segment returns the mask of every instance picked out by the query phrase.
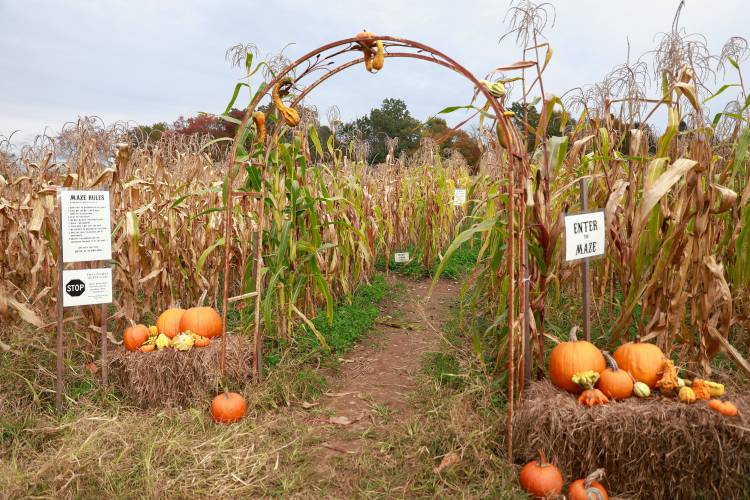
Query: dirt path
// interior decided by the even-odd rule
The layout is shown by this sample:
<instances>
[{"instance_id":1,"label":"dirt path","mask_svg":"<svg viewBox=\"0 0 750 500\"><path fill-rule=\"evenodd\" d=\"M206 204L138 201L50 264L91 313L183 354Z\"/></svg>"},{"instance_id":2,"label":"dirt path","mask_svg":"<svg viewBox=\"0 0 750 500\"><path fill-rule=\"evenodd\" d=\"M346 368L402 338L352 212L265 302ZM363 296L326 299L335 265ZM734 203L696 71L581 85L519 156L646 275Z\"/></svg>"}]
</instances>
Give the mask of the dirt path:
<instances>
[{"instance_id":1,"label":"dirt path","mask_svg":"<svg viewBox=\"0 0 750 500\"><path fill-rule=\"evenodd\" d=\"M416 281L393 277L396 291L381 307L381 314L372 335L343 358L341 370L329 379L330 390L318 402L310 423L311 441L317 443L317 450L313 453L314 463L312 480L324 484L347 468L347 461L354 460L372 443L380 428L397 424L411 415L409 399L416 386L416 377L422 368L424 353L440 350L441 337L434 328L440 329L448 314L448 308L457 296L459 285L443 279L437 283L428 302L423 303L432 282L428 279Z\"/></svg>"}]
</instances>

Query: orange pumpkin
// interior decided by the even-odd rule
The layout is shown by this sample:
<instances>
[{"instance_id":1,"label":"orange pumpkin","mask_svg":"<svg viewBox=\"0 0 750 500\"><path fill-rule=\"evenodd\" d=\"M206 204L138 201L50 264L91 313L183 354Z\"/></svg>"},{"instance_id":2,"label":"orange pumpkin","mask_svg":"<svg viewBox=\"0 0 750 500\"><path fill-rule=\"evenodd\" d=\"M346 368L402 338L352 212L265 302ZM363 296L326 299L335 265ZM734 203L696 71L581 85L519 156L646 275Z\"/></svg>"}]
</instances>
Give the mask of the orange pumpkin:
<instances>
[{"instance_id":1,"label":"orange pumpkin","mask_svg":"<svg viewBox=\"0 0 750 500\"><path fill-rule=\"evenodd\" d=\"M601 373L606 367L605 359L600 350L590 342L577 340L574 327L570 333L570 341L558 344L551 352L549 364L549 370L550 378L554 385L571 393L580 393L583 389L571 380L572 376L578 373L592 370Z\"/></svg>"},{"instance_id":2,"label":"orange pumpkin","mask_svg":"<svg viewBox=\"0 0 750 500\"><path fill-rule=\"evenodd\" d=\"M148 340L149 334L148 328L144 325L138 324L139 325L132 326L126 329L123 334L123 342L126 348L131 351L134 351L140 348L142 344Z\"/></svg>"},{"instance_id":3,"label":"orange pumpkin","mask_svg":"<svg viewBox=\"0 0 750 500\"><path fill-rule=\"evenodd\" d=\"M206 337L198 337L194 342L194 347L205 347L209 345L210 343L210 339Z\"/></svg>"},{"instance_id":4,"label":"orange pumpkin","mask_svg":"<svg viewBox=\"0 0 750 500\"><path fill-rule=\"evenodd\" d=\"M564 481L561 473L557 467L551 464L546 462L544 453L539 449L539 460L532 461L526 464L522 469L519 475L519 481L522 488L534 497L540 497L544 498L561 494L563 487Z\"/></svg>"},{"instance_id":5,"label":"orange pumpkin","mask_svg":"<svg viewBox=\"0 0 750 500\"><path fill-rule=\"evenodd\" d=\"M208 307L194 307L186 311L182 317L180 323L180 330L184 332L188 330L201 336L210 338L222 335L222 320L219 314L215 309Z\"/></svg>"},{"instance_id":6,"label":"orange pumpkin","mask_svg":"<svg viewBox=\"0 0 750 500\"><path fill-rule=\"evenodd\" d=\"M632 395L634 387L633 377L626 371L619 368L616 362L609 353L603 351L603 354L609 363L610 367L601 372L596 387L604 393L608 397L615 400L619 400L627 398Z\"/></svg>"},{"instance_id":7,"label":"orange pumpkin","mask_svg":"<svg viewBox=\"0 0 750 500\"><path fill-rule=\"evenodd\" d=\"M156 347L155 344L150 344L146 345L142 345L140 348L141 351L145 353L154 351Z\"/></svg>"},{"instance_id":8,"label":"orange pumpkin","mask_svg":"<svg viewBox=\"0 0 750 500\"><path fill-rule=\"evenodd\" d=\"M613 355L620 369L626 370L633 376L635 380L644 383L653 389L660 377L662 370L662 363L665 356L659 347L650 343L641 343L637 338L635 343L631 342L623 344L616 349Z\"/></svg>"},{"instance_id":9,"label":"orange pumpkin","mask_svg":"<svg viewBox=\"0 0 750 500\"><path fill-rule=\"evenodd\" d=\"M609 496L603 485L597 481L603 476L604 470L599 469L584 479L579 479L571 483L569 487L567 496L568 500L608 500Z\"/></svg>"},{"instance_id":10,"label":"orange pumpkin","mask_svg":"<svg viewBox=\"0 0 750 500\"><path fill-rule=\"evenodd\" d=\"M240 394L233 392L226 392L216 396L212 401L210 411L215 422L220 423L233 423L237 422L243 418L246 412L246 401Z\"/></svg>"},{"instance_id":11,"label":"orange pumpkin","mask_svg":"<svg viewBox=\"0 0 750 500\"><path fill-rule=\"evenodd\" d=\"M180 308L171 308L164 311L159 317L156 325L159 332L170 338L174 337L181 332L180 327L180 323L185 310Z\"/></svg>"}]
</instances>

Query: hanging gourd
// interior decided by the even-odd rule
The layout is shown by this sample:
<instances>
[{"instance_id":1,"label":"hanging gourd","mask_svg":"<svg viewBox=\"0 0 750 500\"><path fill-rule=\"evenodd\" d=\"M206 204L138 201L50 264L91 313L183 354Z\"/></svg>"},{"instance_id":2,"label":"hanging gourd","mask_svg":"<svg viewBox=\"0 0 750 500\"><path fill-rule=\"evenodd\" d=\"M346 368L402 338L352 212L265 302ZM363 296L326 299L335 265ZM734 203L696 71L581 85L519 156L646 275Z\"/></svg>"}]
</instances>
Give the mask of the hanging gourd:
<instances>
[{"instance_id":1,"label":"hanging gourd","mask_svg":"<svg viewBox=\"0 0 750 500\"><path fill-rule=\"evenodd\" d=\"M600 350L590 342L577 340L575 327L570 332L570 340L559 344L552 350L549 363L549 373L552 383L556 386L569 392L578 393L582 391L581 387L572 381L572 376L578 373L588 371L602 372L606 367L605 359Z\"/></svg>"}]
</instances>

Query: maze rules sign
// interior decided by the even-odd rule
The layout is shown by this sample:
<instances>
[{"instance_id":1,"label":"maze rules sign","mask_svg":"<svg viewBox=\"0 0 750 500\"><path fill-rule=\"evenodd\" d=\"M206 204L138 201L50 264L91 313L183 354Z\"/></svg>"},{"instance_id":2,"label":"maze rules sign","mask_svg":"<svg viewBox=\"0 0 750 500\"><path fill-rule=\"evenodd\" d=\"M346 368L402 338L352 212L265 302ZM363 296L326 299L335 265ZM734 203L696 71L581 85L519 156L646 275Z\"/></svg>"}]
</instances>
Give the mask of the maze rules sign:
<instances>
[{"instance_id":1,"label":"maze rules sign","mask_svg":"<svg viewBox=\"0 0 750 500\"><path fill-rule=\"evenodd\" d=\"M604 212L602 211L571 215L565 217L565 245L566 249L565 260L569 262L603 255L605 251L605 241L606 237Z\"/></svg>"},{"instance_id":2,"label":"maze rules sign","mask_svg":"<svg viewBox=\"0 0 750 500\"><path fill-rule=\"evenodd\" d=\"M106 191L87 191L65 190L61 192L62 236L62 244L63 262L107 261L112 259L111 244L110 194Z\"/></svg>"}]
</instances>

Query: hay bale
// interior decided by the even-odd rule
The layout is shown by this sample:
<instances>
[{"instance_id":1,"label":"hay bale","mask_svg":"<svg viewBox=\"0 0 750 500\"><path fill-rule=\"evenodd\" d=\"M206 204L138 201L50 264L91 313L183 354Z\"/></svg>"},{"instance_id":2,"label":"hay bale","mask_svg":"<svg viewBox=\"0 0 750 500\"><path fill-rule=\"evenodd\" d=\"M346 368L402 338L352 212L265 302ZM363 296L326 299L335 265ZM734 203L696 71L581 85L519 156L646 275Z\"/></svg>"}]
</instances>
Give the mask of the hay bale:
<instances>
[{"instance_id":1,"label":"hay bale","mask_svg":"<svg viewBox=\"0 0 750 500\"><path fill-rule=\"evenodd\" d=\"M217 392L220 378L219 367L219 357L223 340L219 338L212 341L206 348L194 348L186 352L166 349L149 353L131 352L122 347L115 350L108 359L108 364L111 380L122 394L132 403L142 408L156 408L166 406L187 407L193 403L206 401ZM236 335L228 335L226 353L226 382L231 386L242 385L249 380L252 370L252 343L246 338Z\"/></svg>"},{"instance_id":2,"label":"hay bale","mask_svg":"<svg viewBox=\"0 0 750 500\"><path fill-rule=\"evenodd\" d=\"M569 480L582 477L600 467L607 469L605 484L614 495L637 498L744 498L750 488L750 395L731 393L730 398L739 407L740 415L736 417L724 417L710 410L704 400L691 405L659 396L643 399L634 398L588 409L579 405L574 397L559 390L548 381L533 383L528 392L528 397L518 408L513 418L514 460L520 464L535 458L535 450L542 449Z\"/></svg>"}]
</instances>

